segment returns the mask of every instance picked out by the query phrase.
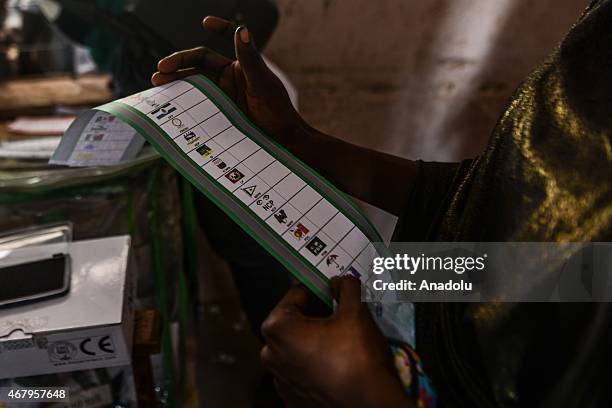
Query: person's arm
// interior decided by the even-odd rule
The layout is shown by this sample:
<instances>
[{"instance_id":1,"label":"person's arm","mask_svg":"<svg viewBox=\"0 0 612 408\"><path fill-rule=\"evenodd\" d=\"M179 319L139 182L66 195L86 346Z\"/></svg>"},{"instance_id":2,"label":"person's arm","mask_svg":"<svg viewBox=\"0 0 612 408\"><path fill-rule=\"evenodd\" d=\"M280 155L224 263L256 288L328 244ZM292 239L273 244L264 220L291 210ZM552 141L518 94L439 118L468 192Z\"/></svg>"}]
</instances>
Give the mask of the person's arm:
<instances>
[{"instance_id":1,"label":"person's arm","mask_svg":"<svg viewBox=\"0 0 612 408\"><path fill-rule=\"evenodd\" d=\"M287 146L294 154L316 170L340 189L349 194L395 215L401 215L417 172L417 164L413 161L358 146L332 136L327 135L304 123L295 129L295 134L286 142Z\"/></svg>"},{"instance_id":2,"label":"person's arm","mask_svg":"<svg viewBox=\"0 0 612 408\"><path fill-rule=\"evenodd\" d=\"M203 23L205 29L234 39L236 60L230 60L204 47L178 52L161 60L152 79L153 85L159 85L197 73L205 74L230 96L250 119L268 134L346 193L356 197L394 214L399 215L405 204L416 170L416 162L363 148L317 131L305 122L294 108L281 81L267 66L258 52L246 27L236 27L228 21L214 17L207 17Z\"/></svg>"}]
</instances>

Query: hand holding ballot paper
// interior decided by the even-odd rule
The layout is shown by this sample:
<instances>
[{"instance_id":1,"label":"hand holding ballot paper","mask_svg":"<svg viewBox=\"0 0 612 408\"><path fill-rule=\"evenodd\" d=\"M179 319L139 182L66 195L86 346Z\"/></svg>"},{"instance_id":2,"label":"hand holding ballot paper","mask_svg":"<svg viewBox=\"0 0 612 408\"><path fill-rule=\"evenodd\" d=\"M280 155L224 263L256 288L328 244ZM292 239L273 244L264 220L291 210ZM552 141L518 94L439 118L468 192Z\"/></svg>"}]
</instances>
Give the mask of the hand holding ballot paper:
<instances>
[{"instance_id":1,"label":"hand holding ballot paper","mask_svg":"<svg viewBox=\"0 0 612 408\"><path fill-rule=\"evenodd\" d=\"M161 60L158 65L158 72L153 75L152 84L159 86L195 74L203 74L214 82L228 96L236 103L240 110L246 114L259 128L282 144L288 142L292 134L302 121L300 116L294 109L283 83L266 64L256 48L248 29L242 28L236 33L237 27L232 23L216 17L207 17L204 21L204 27L208 30L224 36L233 41L236 34L235 45L237 60L231 60L209 49L202 47L175 53Z\"/></svg>"},{"instance_id":2,"label":"hand holding ballot paper","mask_svg":"<svg viewBox=\"0 0 612 408\"><path fill-rule=\"evenodd\" d=\"M234 24L216 17L207 17L203 23L205 29L225 36L234 40L237 60L230 60L204 47L174 53L160 61L158 67L159 71L153 75L152 82L157 86L198 73L203 74L229 96L254 124L344 192L396 215L400 213L405 204L404 199L397 197L407 197L416 172L416 164L412 161L357 146L324 134L313 128L296 112L281 81L264 63L246 27L237 28ZM387 182L390 178L394 179L392 186Z\"/></svg>"},{"instance_id":3,"label":"hand holding ballot paper","mask_svg":"<svg viewBox=\"0 0 612 408\"><path fill-rule=\"evenodd\" d=\"M75 140L85 133L93 120L101 121L105 117L118 119L146 139L170 164L248 233L302 283L329 306L336 300L340 304L333 317L321 319L321 325L331 328L340 322L339 316L349 317L340 324L333 337L339 346L343 341L340 333L347 329L356 335L364 332L363 346L357 350L371 363L365 368L386 374L390 398L405 399L401 384L390 375L388 347L381 349L368 342L373 339L382 344L387 343L378 328L390 327L379 308L376 323L361 300L358 280L368 278L372 260L382 250L373 244L383 241L375 227L350 199L338 189L397 214L403 204L396 196L405 197L414 169L412 162L361 148L323 134L308 126L293 107L284 86L259 55L247 29L235 27L227 21L209 17L203 22L206 29L234 38L237 60L232 61L203 47L176 53L159 61L159 70L152 78L155 88L103 105L77 119L66 133L67 139ZM343 280L352 290L332 293L331 279L343 275ZM270 341L286 334L271 322L264 333ZM283 360L277 355L267 355L272 369ZM347 377L338 391L347 396L351 379ZM398 184L391 190L384 181L391 173ZM328 336L313 326L312 336ZM350 314L351 306L362 311L356 315ZM302 287L300 296L312 296Z\"/></svg>"},{"instance_id":4,"label":"hand holding ballot paper","mask_svg":"<svg viewBox=\"0 0 612 408\"><path fill-rule=\"evenodd\" d=\"M332 301L328 283L331 277L348 274L358 278L365 277L377 252L372 243L383 241L376 229L346 195L316 172L321 172L344 191L391 211L397 206L382 183L371 180L378 174L411 174L400 168L410 162L357 147L320 133L308 126L293 107L282 83L267 66L257 51L247 29L243 27L237 29L227 21L209 16L203 23L208 30L235 36L237 60L232 61L203 47L176 53L159 61L159 71L152 78L157 87L97 108L94 116L90 113L82 115L67 132L68 139L75 139L88 131L92 120L99 121L105 115L118 118L152 144L162 156L235 221L301 281L330 306Z\"/></svg>"}]
</instances>

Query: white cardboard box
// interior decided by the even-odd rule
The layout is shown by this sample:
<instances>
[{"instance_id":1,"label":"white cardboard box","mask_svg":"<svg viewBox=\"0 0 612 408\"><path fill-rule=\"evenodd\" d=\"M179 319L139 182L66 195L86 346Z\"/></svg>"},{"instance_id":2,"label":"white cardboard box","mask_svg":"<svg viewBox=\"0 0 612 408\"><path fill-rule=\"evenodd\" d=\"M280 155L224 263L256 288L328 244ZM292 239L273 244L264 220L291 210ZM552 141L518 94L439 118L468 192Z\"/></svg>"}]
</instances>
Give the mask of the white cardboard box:
<instances>
[{"instance_id":1,"label":"white cardboard box","mask_svg":"<svg viewBox=\"0 0 612 408\"><path fill-rule=\"evenodd\" d=\"M71 284L69 292L62 296L29 304L0 308L0 379L126 365L130 365L133 327L133 309L134 287L129 269L130 240L128 236L107 238L76 242L69 244L56 244L12 250L8 255L15 259L25 259L38 256L41 252L46 253L69 252L71 261Z\"/></svg>"}]
</instances>

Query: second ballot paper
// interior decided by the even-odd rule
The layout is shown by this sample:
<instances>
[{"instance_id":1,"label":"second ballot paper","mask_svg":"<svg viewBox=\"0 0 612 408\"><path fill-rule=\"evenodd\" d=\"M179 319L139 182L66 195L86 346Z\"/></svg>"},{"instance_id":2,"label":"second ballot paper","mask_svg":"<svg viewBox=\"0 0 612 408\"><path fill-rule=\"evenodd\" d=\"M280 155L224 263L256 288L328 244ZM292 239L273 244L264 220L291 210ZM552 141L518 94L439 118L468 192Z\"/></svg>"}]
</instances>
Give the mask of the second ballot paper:
<instances>
[{"instance_id":1,"label":"second ballot paper","mask_svg":"<svg viewBox=\"0 0 612 408\"><path fill-rule=\"evenodd\" d=\"M349 274L361 279L370 275L373 259L380 251L372 243L383 241L375 227L350 199L317 173L257 128L217 86L202 75L195 75L112 102L85 113L75 121L65 135L66 140L78 138L96 121L104 121L106 116L118 118L141 135L179 172L237 223L305 285L330 306L333 302L328 282L333 276Z\"/></svg>"}]
</instances>

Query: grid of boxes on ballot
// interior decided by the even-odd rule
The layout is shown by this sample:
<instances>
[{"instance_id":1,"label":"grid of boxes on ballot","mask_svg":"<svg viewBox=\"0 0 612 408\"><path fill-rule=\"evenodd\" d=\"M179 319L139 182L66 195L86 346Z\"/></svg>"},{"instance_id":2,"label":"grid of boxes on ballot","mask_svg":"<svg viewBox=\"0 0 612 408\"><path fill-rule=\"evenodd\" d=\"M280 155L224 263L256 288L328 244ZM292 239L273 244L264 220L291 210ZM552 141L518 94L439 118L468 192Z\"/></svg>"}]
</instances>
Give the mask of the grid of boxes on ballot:
<instances>
[{"instance_id":1,"label":"grid of boxes on ballot","mask_svg":"<svg viewBox=\"0 0 612 408\"><path fill-rule=\"evenodd\" d=\"M370 269L372 260L376 255L376 250L363 233L344 215L310 186L233 125L219 108L199 90L188 82L178 81L165 86L154 88L119 101L135 108L156 123L175 144L209 175L241 201L258 217L264 221L281 237L328 278L338 275L351 274L360 279Z\"/></svg>"},{"instance_id":2,"label":"grid of boxes on ballot","mask_svg":"<svg viewBox=\"0 0 612 408\"><path fill-rule=\"evenodd\" d=\"M131 142L135 132L132 128L112 116L106 115L96 115L87 125L84 129L67 162L74 166L89 166L111 162L119 163L125 151ZM112 133L112 138L108 137Z\"/></svg>"}]
</instances>

